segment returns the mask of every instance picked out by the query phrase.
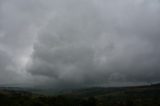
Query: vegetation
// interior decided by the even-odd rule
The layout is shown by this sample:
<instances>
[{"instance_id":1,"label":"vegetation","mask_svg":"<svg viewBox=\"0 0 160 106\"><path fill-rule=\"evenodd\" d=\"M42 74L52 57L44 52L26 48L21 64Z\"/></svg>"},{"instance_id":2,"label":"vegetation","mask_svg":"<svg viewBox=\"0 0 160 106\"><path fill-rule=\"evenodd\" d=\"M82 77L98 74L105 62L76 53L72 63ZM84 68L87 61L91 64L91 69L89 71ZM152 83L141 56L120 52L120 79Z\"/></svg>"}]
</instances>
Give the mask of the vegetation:
<instances>
[{"instance_id":1,"label":"vegetation","mask_svg":"<svg viewBox=\"0 0 160 106\"><path fill-rule=\"evenodd\" d=\"M160 86L156 85L155 87L154 85L152 86L133 87L115 88L92 88L88 89L76 90L63 94L56 96L47 96L35 94L25 91L5 90L0 90L0 106L160 106Z\"/></svg>"}]
</instances>

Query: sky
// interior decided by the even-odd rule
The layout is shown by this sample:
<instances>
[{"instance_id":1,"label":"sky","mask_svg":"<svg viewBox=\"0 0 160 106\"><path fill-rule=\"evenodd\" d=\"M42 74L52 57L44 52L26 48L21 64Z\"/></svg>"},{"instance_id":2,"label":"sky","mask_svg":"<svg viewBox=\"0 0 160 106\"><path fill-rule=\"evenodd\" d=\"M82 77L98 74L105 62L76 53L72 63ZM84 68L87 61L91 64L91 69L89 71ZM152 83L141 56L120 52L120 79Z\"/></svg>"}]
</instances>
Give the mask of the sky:
<instances>
[{"instance_id":1,"label":"sky","mask_svg":"<svg viewBox=\"0 0 160 106\"><path fill-rule=\"evenodd\" d=\"M0 84L5 84L14 85L16 84L28 86L36 86L56 88L68 88L90 86L110 85L135 84L156 82L160 82L160 12L160 0L0 0Z\"/></svg>"}]
</instances>

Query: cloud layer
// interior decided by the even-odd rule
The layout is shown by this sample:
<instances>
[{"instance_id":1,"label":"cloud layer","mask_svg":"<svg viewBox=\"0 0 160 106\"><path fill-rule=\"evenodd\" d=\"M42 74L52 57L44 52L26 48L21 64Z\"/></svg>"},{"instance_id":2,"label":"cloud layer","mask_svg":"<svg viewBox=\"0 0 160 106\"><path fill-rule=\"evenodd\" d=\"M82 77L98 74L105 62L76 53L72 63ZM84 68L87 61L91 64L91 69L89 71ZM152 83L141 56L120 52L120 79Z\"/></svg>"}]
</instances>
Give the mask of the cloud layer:
<instances>
[{"instance_id":1,"label":"cloud layer","mask_svg":"<svg viewBox=\"0 0 160 106\"><path fill-rule=\"evenodd\" d=\"M1 0L0 11L1 16L0 17L0 74L7 77L1 77L3 83L9 81L10 76L14 79L13 81L17 82L17 77L26 83L30 83L55 87L71 87L109 84L115 82L122 83L127 82L125 83L131 82L136 83L158 81L160 80L160 68L159 64L160 60L160 42L159 44L160 36L160 2L157 0L149 1L151 0L124 0L120 1L116 0L92 0L94 1L86 0L54 0L52 1L48 0L44 1L42 0L34 1L30 0L26 1L17 0L11 1L7 1ZM22 78L17 76L23 76Z\"/></svg>"}]
</instances>

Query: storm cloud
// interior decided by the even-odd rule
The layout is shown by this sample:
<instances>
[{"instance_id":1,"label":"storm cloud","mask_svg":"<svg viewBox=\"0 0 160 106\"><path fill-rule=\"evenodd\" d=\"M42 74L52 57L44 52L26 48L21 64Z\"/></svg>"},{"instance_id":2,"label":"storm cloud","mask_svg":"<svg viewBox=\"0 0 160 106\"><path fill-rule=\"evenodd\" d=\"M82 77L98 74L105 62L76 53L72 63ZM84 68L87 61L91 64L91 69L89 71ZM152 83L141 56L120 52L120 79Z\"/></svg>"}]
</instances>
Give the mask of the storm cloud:
<instances>
[{"instance_id":1,"label":"storm cloud","mask_svg":"<svg viewBox=\"0 0 160 106\"><path fill-rule=\"evenodd\" d=\"M7 0L0 0L0 68L0 76L2 80L1 82L8 82L10 77L16 82L20 79L24 79L20 83L29 83L54 87L63 87L86 86L105 85L115 83L135 83L156 82L160 80L160 42L160 4L159 0L120 0L122 1L114 0L77 0L45 0L47 1L39 0L35 1L31 0L26 1L22 0L15 0L11 1Z\"/></svg>"}]
</instances>

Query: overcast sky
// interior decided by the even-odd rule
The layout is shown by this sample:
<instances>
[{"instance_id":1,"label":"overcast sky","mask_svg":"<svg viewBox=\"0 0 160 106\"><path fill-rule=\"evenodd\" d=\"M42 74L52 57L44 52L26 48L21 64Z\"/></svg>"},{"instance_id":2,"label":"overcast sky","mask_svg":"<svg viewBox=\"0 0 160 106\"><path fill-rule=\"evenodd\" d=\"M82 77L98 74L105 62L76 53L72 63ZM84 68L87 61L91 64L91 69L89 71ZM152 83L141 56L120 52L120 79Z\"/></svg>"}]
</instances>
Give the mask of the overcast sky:
<instances>
[{"instance_id":1,"label":"overcast sky","mask_svg":"<svg viewBox=\"0 0 160 106\"><path fill-rule=\"evenodd\" d=\"M73 87L103 85L111 85L114 83L124 84L125 83L137 83L155 82L160 81L160 0L0 0L0 84L13 84L34 85L43 85L55 88L60 87L67 87L71 88Z\"/></svg>"}]
</instances>

